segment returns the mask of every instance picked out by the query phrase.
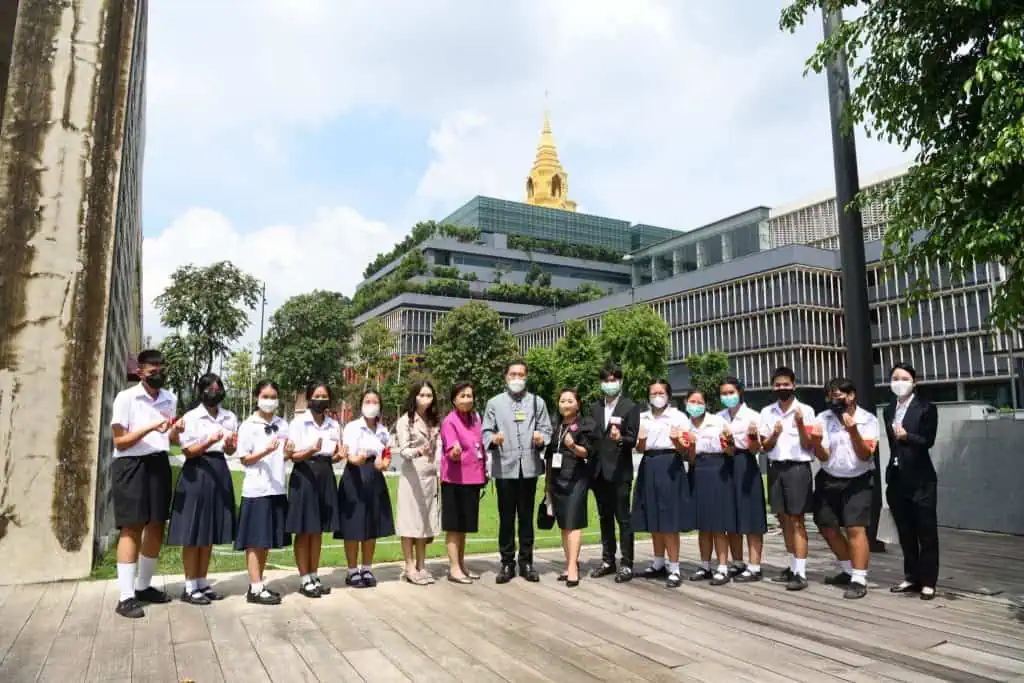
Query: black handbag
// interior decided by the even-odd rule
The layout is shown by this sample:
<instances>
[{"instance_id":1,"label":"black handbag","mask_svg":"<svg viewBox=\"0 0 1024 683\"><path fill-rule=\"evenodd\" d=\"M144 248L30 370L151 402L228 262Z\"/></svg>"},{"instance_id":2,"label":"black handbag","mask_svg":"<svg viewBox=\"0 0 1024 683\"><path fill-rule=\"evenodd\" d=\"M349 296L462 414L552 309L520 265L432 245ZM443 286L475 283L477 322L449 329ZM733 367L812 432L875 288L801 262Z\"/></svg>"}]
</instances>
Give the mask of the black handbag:
<instances>
[{"instance_id":1,"label":"black handbag","mask_svg":"<svg viewBox=\"0 0 1024 683\"><path fill-rule=\"evenodd\" d=\"M556 521L554 516L548 512L548 508L546 499L541 501L538 507L536 523L538 529L543 530L552 530Z\"/></svg>"}]
</instances>

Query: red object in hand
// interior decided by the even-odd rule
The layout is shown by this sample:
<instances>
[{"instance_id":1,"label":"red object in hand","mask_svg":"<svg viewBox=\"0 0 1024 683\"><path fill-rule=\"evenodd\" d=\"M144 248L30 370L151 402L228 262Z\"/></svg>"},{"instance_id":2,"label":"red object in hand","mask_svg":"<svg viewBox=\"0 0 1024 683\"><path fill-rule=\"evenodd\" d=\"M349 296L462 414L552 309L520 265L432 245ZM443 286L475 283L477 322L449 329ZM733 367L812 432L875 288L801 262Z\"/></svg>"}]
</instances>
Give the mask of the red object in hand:
<instances>
[{"instance_id":1,"label":"red object in hand","mask_svg":"<svg viewBox=\"0 0 1024 683\"><path fill-rule=\"evenodd\" d=\"M382 454L382 458L384 459L388 459L388 461L391 457L391 448L386 446L383 450Z\"/></svg>"}]
</instances>

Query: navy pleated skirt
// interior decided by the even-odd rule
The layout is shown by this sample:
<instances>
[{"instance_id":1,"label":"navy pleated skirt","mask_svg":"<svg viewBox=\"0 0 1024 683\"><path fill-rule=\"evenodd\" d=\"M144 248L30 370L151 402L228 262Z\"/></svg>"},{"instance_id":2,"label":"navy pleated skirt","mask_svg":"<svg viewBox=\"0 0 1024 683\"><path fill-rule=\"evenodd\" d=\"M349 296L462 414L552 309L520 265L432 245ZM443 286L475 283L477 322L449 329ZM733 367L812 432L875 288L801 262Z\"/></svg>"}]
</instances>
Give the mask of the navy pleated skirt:
<instances>
[{"instance_id":1,"label":"navy pleated skirt","mask_svg":"<svg viewBox=\"0 0 1024 683\"><path fill-rule=\"evenodd\" d=\"M395 528L390 496L383 473L377 471L372 460L358 466L346 465L338 490L338 511L339 521L333 537L349 541L364 541L395 535Z\"/></svg>"},{"instance_id":2,"label":"navy pleated skirt","mask_svg":"<svg viewBox=\"0 0 1024 683\"><path fill-rule=\"evenodd\" d=\"M766 503L763 480L758 461L758 456L747 451L737 451L733 457L733 480L735 488L736 518L737 534L765 534L767 530Z\"/></svg>"},{"instance_id":3,"label":"navy pleated skirt","mask_svg":"<svg viewBox=\"0 0 1024 683\"><path fill-rule=\"evenodd\" d=\"M720 533L737 531L735 493L732 457L718 454L698 454L693 471L693 492L696 505L696 527L699 531Z\"/></svg>"},{"instance_id":4,"label":"navy pleated skirt","mask_svg":"<svg viewBox=\"0 0 1024 683\"><path fill-rule=\"evenodd\" d=\"M291 536L284 530L288 508L288 500L284 494L249 498L242 498L239 516L238 531L234 546L237 551L250 548L259 549L269 549L286 547L291 544Z\"/></svg>"},{"instance_id":5,"label":"navy pleated skirt","mask_svg":"<svg viewBox=\"0 0 1024 683\"><path fill-rule=\"evenodd\" d=\"M235 536L236 524L233 483L225 457L221 452L209 452L187 459L181 469L172 500L169 526L166 544L173 546L198 547L231 543Z\"/></svg>"},{"instance_id":6,"label":"navy pleated skirt","mask_svg":"<svg viewBox=\"0 0 1024 683\"><path fill-rule=\"evenodd\" d=\"M285 530L293 534L318 534L335 531L338 527L338 488L331 456L315 456L295 464L289 479L289 504Z\"/></svg>"},{"instance_id":7,"label":"navy pleated skirt","mask_svg":"<svg viewBox=\"0 0 1024 683\"><path fill-rule=\"evenodd\" d=\"M658 450L645 453L640 463L634 490L631 519L633 530L657 533L676 533L690 531L695 528L695 508L688 476L685 466L685 457L672 450Z\"/></svg>"}]
</instances>

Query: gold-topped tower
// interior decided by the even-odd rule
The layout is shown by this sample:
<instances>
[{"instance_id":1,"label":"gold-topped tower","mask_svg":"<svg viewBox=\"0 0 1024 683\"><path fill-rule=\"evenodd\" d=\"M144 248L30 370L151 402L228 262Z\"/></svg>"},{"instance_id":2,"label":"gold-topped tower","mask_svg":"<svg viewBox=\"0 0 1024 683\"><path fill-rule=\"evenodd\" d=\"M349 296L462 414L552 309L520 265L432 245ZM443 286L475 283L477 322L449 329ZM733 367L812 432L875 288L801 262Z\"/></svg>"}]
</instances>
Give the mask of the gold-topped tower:
<instances>
[{"instance_id":1,"label":"gold-topped tower","mask_svg":"<svg viewBox=\"0 0 1024 683\"><path fill-rule=\"evenodd\" d=\"M568 199L568 177L559 160L553 134L551 129L548 109L545 102L544 121L534 163L526 182L526 204L572 211L576 211L576 202Z\"/></svg>"}]
</instances>

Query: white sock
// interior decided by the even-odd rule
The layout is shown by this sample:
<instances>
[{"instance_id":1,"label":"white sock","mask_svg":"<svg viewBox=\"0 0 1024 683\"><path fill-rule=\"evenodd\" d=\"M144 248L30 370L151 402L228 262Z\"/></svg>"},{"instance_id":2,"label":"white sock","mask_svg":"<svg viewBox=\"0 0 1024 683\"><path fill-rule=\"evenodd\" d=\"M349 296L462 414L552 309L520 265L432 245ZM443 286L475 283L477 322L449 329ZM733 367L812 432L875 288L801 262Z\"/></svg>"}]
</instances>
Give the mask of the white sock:
<instances>
[{"instance_id":1,"label":"white sock","mask_svg":"<svg viewBox=\"0 0 1024 683\"><path fill-rule=\"evenodd\" d=\"M794 558L794 567L793 572L801 577L806 578L806 558Z\"/></svg>"},{"instance_id":2,"label":"white sock","mask_svg":"<svg viewBox=\"0 0 1024 683\"><path fill-rule=\"evenodd\" d=\"M839 567L841 571L847 574L853 574L852 561L850 560L843 560L838 562Z\"/></svg>"},{"instance_id":3,"label":"white sock","mask_svg":"<svg viewBox=\"0 0 1024 683\"><path fill-rule=\"evenodd\" d=\"M756 574L760 572L761 568L759 564L746 564L746 571L752 574Z\"/></svg>"},{"instance_id":4,"label":"white sock","mask_svg":"<svg viewBox=\"0 0 1024 683\"><path fill-rule=\"evenodd\" d=\"M196 579L197 586L200 591L204 591L211 586L210 585L206 577L200 577Z\"/></svg>"},{"instance_id":5,"label":"white sock","mask_svg":"<svg viewBox=\"0 0 1024 683\"><path fill-rule=\"evenodd\" d=\"M679 562L678 561L674 562L668 562L668 569L670 574L679 574L680 569Z\"/></svg>"},{"instance_id":6,"label":"white sock","mask_svg":"<svg viewBox=\"0 0 1024 683\"><path fill-rule=\"evenodd\" d=\"M121 601L135 597L135 589L136 563L117 563L117 583L119 591L119 600Z\"/></svg>"},{"instance_id":7,"label":"white sock","mask_svg":"<svg viewBox=\"0 0 1024 683\"><path fill-rule=\"evenodd\" d=\"M348 568L348 572L349 576L353 576L357 574L361 573L361 567L358 567L354 568Z\"/></svg>"},{"instance_id":8,"label":"white sock","mask_svg":"<svg viewBox=\"0 0 1024 683\"><path fill-rule=\"evenodd\" d=\"M722 574L723 575L727 575L729 570L728 566L720 563L717 568L716 573Z\"/></svg>"},{"instance_id":9,"label":"white sock","mask_svg":"<svg viewBox=\"0 0 1024 683\"><path fill-rule=\"evenodd\" d=\"M652 562L652 569L656 570L660 570L666 566L666 560L662 557L656 557Z\"/></svg>"},{"instance_id":10,"label":"white sock","mask_svg":"<svg viewBox=\"0 0 1024 683\"><path fill-rule=\"evenodd\" d=\"M198 590L197 580L192 580L186 579L185 584L185 594L191 595Z\"/></svg>"},{"instance_id":11,"label":"white sock","mask_svg":"<svg viewBox=\"0 0 1024 683\"><path fill-rule=\"evenodd\" d=\"M308 583L311 583L313 580L311 574L307 574L303 575L300 575L300 585L304 586Z\"/></svg>"},{"instance_id":12,"label":"white sock","mask_svg":"<svg viewBox=\"0 0 1024 683\"><path fill-rule=\"evenodd\" d=\"M265 587L263 583L259 582L260 583L250 583L250 592L254 595L258 595L263 592Z\"/></svg>"},{"instance_id":13,"label":"white sock","mask_svg":"<svg viewBox=\"0 0 1024 683\"><path fill-rule=\"evenodd\" d=\"M795 555L790 554L789 556L790 560L790 570L792 573L796 573L796 559Z\"/></svg>"},{"instance_id":14,"label":"white sock","mask_svg":"<svg viewBox=\"0 0 1024 683\"><path fill-rule=\"evenodd\" d=\"M935 593L935 589L931 587L922 587L921 591L922 593L923 594L930 595Z\"/></svg>"},{"instance_id":15,"label":"white sock","mask_svg":"<svg viewBox=\"0 0 1024 683\"><path fill-rule=\"evenodd\" d=\"M852 577L851 581L866 586L867 582L867 570L857 569L851 569Z\"/></svg>"},{"instance_id":16,"label":"white sock","mask_svg":"<svg viewBox=\"0 0 1024 683\"><path fill-rule=\"evenodd\" d=\"M701 568L707 571L710 571L710 560L701 560L700 564Z\"/></svg>"},{"instance_id":17,"label":"white sock","mask_svg":"<svg viewBox=\"0 0 1024 683\"><path fill-rule=\"evenodd\" d=\"M152 585L152 579L158 564L158 558L152 558L140 554L139 561L138 576L136 580L136 590L144 590Z\"/></svg>"}]
</instances>

